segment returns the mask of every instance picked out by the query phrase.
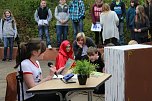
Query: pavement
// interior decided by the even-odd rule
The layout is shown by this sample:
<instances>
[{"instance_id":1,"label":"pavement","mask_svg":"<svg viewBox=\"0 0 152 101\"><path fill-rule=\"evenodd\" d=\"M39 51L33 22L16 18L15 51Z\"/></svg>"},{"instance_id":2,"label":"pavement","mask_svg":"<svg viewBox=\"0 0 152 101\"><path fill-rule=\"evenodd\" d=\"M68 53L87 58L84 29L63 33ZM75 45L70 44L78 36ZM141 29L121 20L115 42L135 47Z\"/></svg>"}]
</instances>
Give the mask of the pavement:
<instances>
[{"instance_id":1,"label":"pavement","mask_svg":"<svg viewBox=\"0 0 152 101\"><path fill-rule=\"evenodd\" d=\"M6 61L4 62L0 60L0 101L5 101L6 85L6 78L7 74L11 73L12 72L17 71L13 68L15 65L15 60L14 60L10 62ZM73 93L71 96L71 101L87 101L87 94L84 92L76 92L78 93ZM42 70L43 77L46 77L49 73L49 69L47 65L48 61L41 61L43 60L39 61L41 66ZM104 101L104 95L99 95L93 94L93 101ZM53 60L52 62L54 62Z\"/></svg>"}]
</instances>

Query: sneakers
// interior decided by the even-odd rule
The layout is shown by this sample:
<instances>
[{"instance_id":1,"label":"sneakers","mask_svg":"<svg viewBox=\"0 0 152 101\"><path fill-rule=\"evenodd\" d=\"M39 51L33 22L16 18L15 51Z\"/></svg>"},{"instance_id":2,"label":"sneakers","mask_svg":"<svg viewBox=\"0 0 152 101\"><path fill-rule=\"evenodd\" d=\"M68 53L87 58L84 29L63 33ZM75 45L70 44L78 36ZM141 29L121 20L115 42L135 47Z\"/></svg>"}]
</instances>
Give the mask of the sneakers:
<instances>
[{"instance_id":1,"label":"sneakers","mask_svg":"<svg viewBox=\"0 0 152 101\"><path fill-rule=\"evenodd\" d=\"M6 59L2 59L2 61L6 61Z\"/></svg>"},{"instance_id":2,"label":"sneakers","mask_svg":"<svg viewBox=\"0 0 152 101\"><path fill-rule=\"evenodd\" d=\"M52 46L50 45L48 45L48 49L52 49Z\"/></svg>"}]
</instances>

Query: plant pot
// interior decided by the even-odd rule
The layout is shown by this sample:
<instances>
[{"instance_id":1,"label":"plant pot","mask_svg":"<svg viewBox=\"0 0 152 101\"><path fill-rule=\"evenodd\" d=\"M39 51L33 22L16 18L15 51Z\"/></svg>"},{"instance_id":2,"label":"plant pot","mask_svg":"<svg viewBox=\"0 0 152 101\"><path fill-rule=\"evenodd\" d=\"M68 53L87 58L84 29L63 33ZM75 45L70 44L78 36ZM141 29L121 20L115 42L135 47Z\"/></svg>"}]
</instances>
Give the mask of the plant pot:
<instances>
[{"instance_id":1,"label":"plant pot","mask_svg":"<svg viewBox=\"0 0 152 101\"><path fill-rule=\"evenodd\" d=\"M78 75L78 80L80 85L86 85L86 83L88 76L86 75Z\"/></svg>"}]
</instances>

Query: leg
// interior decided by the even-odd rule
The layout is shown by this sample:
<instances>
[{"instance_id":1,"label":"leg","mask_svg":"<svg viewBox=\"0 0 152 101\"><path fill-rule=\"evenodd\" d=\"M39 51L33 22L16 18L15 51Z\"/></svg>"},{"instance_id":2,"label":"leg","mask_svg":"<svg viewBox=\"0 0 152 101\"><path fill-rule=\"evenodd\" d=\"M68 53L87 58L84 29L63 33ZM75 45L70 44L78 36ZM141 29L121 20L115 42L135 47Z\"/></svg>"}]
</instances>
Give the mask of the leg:
<instances>
[{"instance_id":1,"label":"leg","mask_svg":"<svg viewBox=\"0 0 152 101\"><path fill-rule=\"evenodd\" d=\"M38 29L39 35L38 35L41 40L43 40L43 26L38 26Z\"/></svg>"},{"instance_id":2,"label":"leg","mask_svg":"<svg viewBox=\"0 0 152 101\"><path fill-rule=\"evenodd\" d=\"M12 60L13 51L14 39L15 38L11 37L9 39L9 60Z\"/></svg>"},{"instance_id":3,"label":"leg","mask_svg":"<svg viewBox=\"0 0 152 101\"><path fill-rule=\"evenodd\" d=\"M79 26L79 32L83 32L83 19L80 19L79 24L78 28Z\"/></svg>"},{"instance_id":4,"label":"leg","mask_svg":"<svg viewBox=\"0 0 152 101\"><path fill-rule=\"evenodd\" d=\"M98 47L99 41L99 33L101 32L94 32L95 34L95 43Z\"/></svg>"},{"instance_id":5,"label":"leg","mask_svg":"<svg viewBox=\"0 0 152 101\"><path fill-rule=\"evenodd\" d=\"M124 22L120 22L119 25L119 34L120 38L119 41L120 45L124 45L124 35L123 28L124 30L123 26L124 28Z\"/></svg>"},{"instance_id":6,"label":"leg","mask_svg":"<svg viewBox=\"0 0 152 101\"><path fill-rule=\"evenodd\" d=\"M46 41L47 45L51 45L51 43L49 31L49 26L44 26L45 35L46 37Z\"/></svg>"},{"instance_id":7,"label":"leg","mask_svg":"<svg viewBox=\"0 0 152 101\"><path fill-rule=\"evenodd\" d=\"M63 26L63 40L67 40L68 30L68 26Z\"/></svg>"},{"instance_id":8,"label":"leg","mask_svg":"<svg viewBox=\"0 0 152 101\"><path fill-rule=\"evenodd\" d=\"M101 44L103 45L103 41L102 32L103 30L101 28L101 32L99 32L101 40Z\"/></svg>"},{"instance_id":9,"label":"leg","mask_svg":"<svg viewBox=\"0 0 152 101\"><path fill-rule=\"evenodd\" d=\"M60 47L61 41L61 32L62 34L61 26L59 25L56 26L56 31L57 43L57 47Z\"/></svg>"},{"instance_id":10,"label":"leg","mask_svg":"<svg viewBox=\"0 0 152 101\"><path fill-rule=\"evenodd\" d=\"M7 58L7 53L8 45L8 41L7 37L2 38L5 40L3 40L4 42L4 56L3 60L5 61Z\"/></svg>"},{"instance_id":11,"label":"leg","mask_svg":"<svg viewBox=\"0 0 152 101\"><path fill-rule=\"evenodd\" d=\"M76 36L78 32L77 26L78 24L77 23L79 22L76 22L72 21L72 24L74 32L74 41L76 38Z\"/></svg>"}]
</instances>

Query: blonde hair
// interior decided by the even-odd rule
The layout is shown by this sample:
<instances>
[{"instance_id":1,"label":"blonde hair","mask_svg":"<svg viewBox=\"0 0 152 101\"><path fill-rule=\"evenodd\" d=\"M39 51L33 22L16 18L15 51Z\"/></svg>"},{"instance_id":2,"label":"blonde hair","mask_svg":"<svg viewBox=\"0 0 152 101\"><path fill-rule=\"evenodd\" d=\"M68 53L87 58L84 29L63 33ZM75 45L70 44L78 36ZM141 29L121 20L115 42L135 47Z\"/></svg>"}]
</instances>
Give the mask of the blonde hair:
<instances>
[{"instance_id":1,"label":"blonde hair","mask_svg":"<svg viewBox=\"0 0 152 101\"><path fill-rule=\"evenodd\" d=\"M81 37L82 38L84 39L84 45L86 42L86 37L84 33L83 32L79 32L76 37L76 40L79 41Z\"/></svg>"},{"instance_id":2,"label":"blonde hair","mask_svg":"<svg viewBox=\"0 0 152 101\"><path fill-rule=\"evenodd\" d=\"M102 5L102 10L103 12L110 11L110 8L109 4L105 3Z\"/></svg>"},{"instance_id":3,"label":"blonde hair","mask_svg":"<svg viewBox=\"0 0 152 101\"><path fill-rule=\"evenodd\" d=\"M7 10L4 10L3 15L3 20L7 19L6 18L5 12L6 13L7 12L9 12L11 17L12 17L13 20L15 20L13 15L11 11L9 9L5 9Z\"/></svg>"},{"instance_id":4,"label":"blonde hair","mask_svg":"<svg viewBox=\"0 0 152 101\"><path fill-rule=\"evenodd\" d=\"M128 45L138 44L138 42L134 40L130 40L128 43Z\"/></svg>"}]
</instances>

